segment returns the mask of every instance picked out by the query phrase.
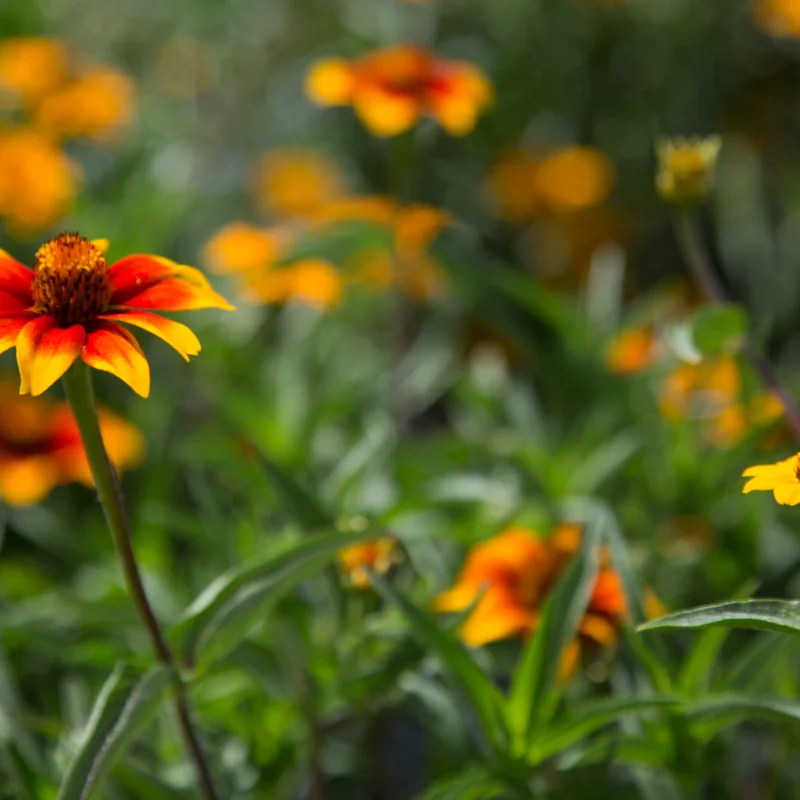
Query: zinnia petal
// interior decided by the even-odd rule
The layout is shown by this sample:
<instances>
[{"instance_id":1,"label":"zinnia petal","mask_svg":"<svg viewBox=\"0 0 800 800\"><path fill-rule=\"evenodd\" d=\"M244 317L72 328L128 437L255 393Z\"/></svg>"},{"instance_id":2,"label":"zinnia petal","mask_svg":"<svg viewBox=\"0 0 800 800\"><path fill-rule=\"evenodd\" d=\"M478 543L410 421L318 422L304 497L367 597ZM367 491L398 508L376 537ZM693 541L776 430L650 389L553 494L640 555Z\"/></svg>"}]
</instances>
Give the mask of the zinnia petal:
<instances>
[{"instance_id":1,"label":"zinnia petal","mask_svg":"<svg viewBox=\"0 0 800 800\"><path fill-rule=\"evenodd\" d=\"M800 481L793 484L782 484L775 486L773 493L776 501L780 504L793 506L800 504Z\"/></svg>"},{"instance_id":2,"label":"zinnia petal","mask_svg":"<svg viewBox=\"0 0 800 800\"><path fill-rule=\"evenodd\" d=\"M87 336L82 353L83 361L91 367L114 374L126 383L140 396L148 397L150 388L150 375L148 363L134 337L127 331L115 322L97 320Z\"/></svg>"},{"instance_id":3,"label":"zinnia petal","mask_svg":"<svg viewBox=\"0 0 800 800\"><path fill-rule=\"evenodd\" d=\"M366 85L358 88L353 99L353 108L364 125L375 137L391 137L407 131L415 125L420 115L420 105L415 97L395 94L388 92L376 85Z\"/></svg>"},{"instance_id":4,"label":"zinnia petal","mask_svg":"<svg viewBox=\"0 0 800 800\"><path fill-rule=\"evenodd\" d=\"M33 271L16 260L3 250L0 250L0 308L7 308L1 295L10 295L22 304L21 308L29 308L33 303L32 291Z\"/></svg>"},{"instance_id":5,"label":"zinnia petal","mask_svg":"<svg viewBox=\"0 0 800 800\"><path fill-rule=\"evenodd\" d=\"M4 317L0 311L0 353L7 351L15 346L20 332L34 317L33 312L23 315L19 315L11 313Z\"/></svg>"},{"instance_id":6,"label":"zinnia petal","mask_svg":"<svg viewBox=\"0 0 800 800\"><path fill-rule=\"evenodd\" d=\"M354 70L346 60L333 58L321 61L314 65L307 74L305 85L307 96L315 103L326 106L346 105L350 102L356 81Z\"/></svg>"},{"instance_id":7,"label":"zinnia petal","mask_svg":"<svg viewBox=\"0 0 800 800\"><path fill-rule=\"evenodd\" d=\"M110 300L111 306L122 306L140 309L155 309L167 311L195 310L208 308L235 309L224 298L213 290L205 276L198 270L157 256L135 255L121 260L108 269L115 289Z\"/></svg>"},{"instance_id":8,"label":"zinnia petal","mask_svg":"<svg viewBox=\"0 0 800 800\"><path fill-rule=\"evenodd\" d=\"M79 355L86 338L86 331L82 325L73 325L68 328L53 327L43 333L36 343L28 363L28 377L30 393L35 396L41 394L53 385L70 367Z\"/></svg>"},{"instance_id":9,"label":"zinnia petal","mask_svg":"<svg viewBox=\"0 0 800 800\"><path fill-rule=\"evenodd\" d=\"M201 349L201 345L195 334L187 326L169 319L147 312L125 311L118 314L110 314L102 315L101 319L114 320L135 326L154 334L178 351L183 358L188 361L190 356L197 355Z\"/></svg>"},{"instance_id":10,"label":"zinnia petal","mask_svg":"<svg viewBox=\"0 0 800 800\"><path fill-rule=\"evenodd\" d=\"M55 460L47 455L37 455L15 458L0 462L0 497L6 503L13 506L24 506L38 503L54 488L58 481L58 469Z\"/></svg>"},{"instance_id":11,"label":"zinnia petal","mask_svg":"<svg viewBox=\"0 0 800 800\"><path fill-rule=\"evenodd\" d=\"M524 605L508 587L494 585L487 589L460 630L460 636L467 645L476 647L517 634L529 632L536 624L538 611Z\"/></svg>"},{"instance_id":12,"label":"zinnia petal","mask_svg":"<svg viewBox=\"0 0 800 800\"><path fill-rule=\"evenodd\" d=\"M16 352L21 381L20 394L26 394L30 392L30 366L37 345L44 334L56 326L56 319L51 316L38 316L28 322L20 331L16 341Z\"/></svg>"}]
</instances>

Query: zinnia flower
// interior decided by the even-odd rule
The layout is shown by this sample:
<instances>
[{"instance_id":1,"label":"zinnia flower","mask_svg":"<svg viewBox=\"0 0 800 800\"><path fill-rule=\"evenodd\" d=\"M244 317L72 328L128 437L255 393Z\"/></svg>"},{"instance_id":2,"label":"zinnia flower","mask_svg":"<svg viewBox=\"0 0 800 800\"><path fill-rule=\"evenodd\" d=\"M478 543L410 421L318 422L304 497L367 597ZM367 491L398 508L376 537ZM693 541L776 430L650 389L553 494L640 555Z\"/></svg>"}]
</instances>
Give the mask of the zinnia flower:
<instances>
[{"instance_id":1,"label":"zinnia flower","mask_svg":"<svg viewBox=\"0 0 800 800\"><path fill-rule=\"evenodd\" d=\"M659 142L656 148L658 167L656 185L659 195L668 202L679 205L693 205L707 198L713 187L714 175L717 161L722 145L722 140L718 135L703 138L697 137L689 139L679 137Z\"/></svg>"},{"instance_id":2,"label":"zinnia flower","mask_svg":"<svg viewBox=\"0 0 800 800\"><path fill-rule=\"evenodd\" d=\"M754 466L747 469L743 472L743 476L751 479L743 486L742 493L748 493L752 491L772 491L776 502L783 505L800 505L800 453L799 453L775 464Z\"/></svg>"},{"instance_id":3,"label":"zinnia flower","mask_svg":"<svg viewBox=\"0 0 800 800\"><path fill-rule=\"evenodd\" d=\"M45 399L19 395L11 383L0 380L0 498L9 505L22 506L39 502L57 485L78 481L88 485L93 483L89 466L76 424L67 403L52 403ZM132 424L100 408L99 420L104 442L111 461L119 469L129 468L139 462L144 450L144 443L140 433Z\"/></svg>"},{"instance_id":4,"label":"zinnia flower","mask_svg":"<svg viewBox=\"0 0 800 800\"><path fill-rule=\"evenodd\" d=\"M765 33L777 37L800 38L800 4L795 0L754 0L753 15L757 24Z\"/></svg>"},{"instance_id":5,"label":"zinnia flower","mask_svg":"<svg viewBox=\"0 0 800 800\"><path fill-rule=\"evenodd\" d=\"M114 374L145 398L149 394L150 376L148 363L134 336L118 323L122 322L154 333L176 349L186 359L200 352L200 342L188 327L155 314L151 311L177 311L210 308L232 309L225 299L215 292L200 271L153 255L130 255L109 266L104 256L107 241L91 241L71 232L50 239L38 249L32 270L0 251L0 353L15 347L21 380L20 393L39 395L60 378L79 356L88 366Z\"/></svg>"},{"instance_id":6,"label":"zinnia flower","mask_svg":"<svg viewBox=\"0 0 800 800\"><path fill-rule=\"evenodd\" d=\"M343 548L339 553L339 563L352 585L357 588L366 588L370 585L367 567L380 574L385 574L398 559L398 552L396 540L388 536L382 538L353 545Z\"/></svg>"},{"instance_id":7,"label":"zinnia flower","mask_svg":"<svg viewBox=\"0 0 800 800\"><path fill-rule=\"evenodd\" d=\"M651 366L657 358L659 353L658 341L652 328L632 328L622 332L613 340L606 356L607 365L611 372L622 375L636 374L645 370Z\"/></svg>"},{"instance_id":8,"label":"zinnia flower","mask_svg":"<svg viewBox=\"0 0 800 800\"><path fill-rule=\"evenodd\" d=\"M65 78L68 70L69 58L66 48L62 43L54 39L43 37L11 37L0 42L0 86L6 93L17 96L28 106L36 103L48 92L61 83Z\"/></svg>"},{"instance_id":9,"label":"zinnia flower","mask_svg":"<svg viewBox=\"0 0 800 800\"><path fill-rule=\"evenodd\" d=\"M450 134L456 136L466 135L474 128L478 117L490 104L492 99L491 85L481 71L467 62L442 60L421 47L410 45L398 45L376 51L356 60L330 59L317 63L308 73L306 86L309 97L320 105L329 106L351 105L364 126L375 136L390 137L404 132L415 126L421 117L432 117Z\"/></svg>"},{"instance_id":10,"label":"zinnia flower","mask_svg":"<svg viewBox=\"0 0 800 800\"><path fill-rule=\"evenodd\" d=\"M513 527L471 548L455 586L436 597L434 608L441 612L457 612L466 609L480 597L459 631L465 644L475 647L518 634L527 635L538 627L541 608L564 567L580 545L580 529L577 525L567 524L557 527L549 539L543 539L527 528ZM616 640L619 620L627 613L627 603L619 576L605 563L599 571L586 612L579 625L579 634L587 643L608 644ZM570 671L567 662L574 660L575 647L565 653L562 675Z\"/></svg>"}]
</instances>

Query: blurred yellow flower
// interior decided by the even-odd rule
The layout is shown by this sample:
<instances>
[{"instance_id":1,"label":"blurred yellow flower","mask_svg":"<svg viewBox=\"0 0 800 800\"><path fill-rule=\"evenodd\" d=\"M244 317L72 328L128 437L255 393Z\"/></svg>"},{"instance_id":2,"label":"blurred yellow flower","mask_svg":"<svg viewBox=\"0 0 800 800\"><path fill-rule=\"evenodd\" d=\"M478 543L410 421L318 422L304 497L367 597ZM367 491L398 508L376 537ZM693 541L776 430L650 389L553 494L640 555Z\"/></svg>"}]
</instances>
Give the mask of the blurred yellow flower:
<instances>
[{"instance_id":1,"label":"blurred yellow flower","mask_svg":"<svg viewBox=\"0 0 800 800\"><path fill-rule=\"evenodd\" d=\"M65 46L56 39L41 37L13 37L0 41L0 90L12 98L21 100L24 105L31 106L38 102L44 95L63 82L68 72L69 56Z\"/></svg>"},{"instance_id":2,"label":"blurred yellow flower","mask_svg":"<svg viewBox=\"0 0 800 800\"><path fill-rule=\"evenodd\" d=\"M639 373L649 368L658 358L660 351L657 338L652 328L631 328L620 333L612 342L606 354L606 362L610 371L622 375Z\"/></svg>"},{"instance_id":3,"label":"blurred yellow flower","mask_svg":"<svg viewBox=\"0 0 800 800\"><path fill-rule=\"evenodd\" d=\"M260 159L255 168L254 191L257 205L260 211L275 219L288 219L312 217L329 203L344 195L346 190L346 182L338 167L331 159L316 151L304 148L284 148L268 152Z\"/></svg>"},{"instance_id":4,"label":"blurred yellow flower","mask_svg":"<svg viewBox=\"0 0 800 800\"><path fill-rule=\"evenodd\" d=\"M660 141L656 147L658 162L656 185L659 195L668 202L679 205L689 205L703 201L710 193L713 187L715 168L723 140L718 135L703 138L697 137L689 139L679 137Z\"/></svg>"},{"instance_id":5,"label":"blurred yellow flower","mask_svg":"<svg viewBox=\"0 0 800 800\"><path fill-rule=\"evenodd\" d=\"M328 262L314 257L293 262L285 266L245 273L243 277L247 295L253 300L265 303L282 303L292 301L298 301L322 311L332 308L340 302L343 294L343 280L338 270Z\"/></svg>"},{"instance_id":6,"label":"blurred yellow flower","mask_svg":"<svg viewBox=\"0 0 800 800\"><path fill-rule=\"evenodd\" d=\"M499 218L512 223L523 223L532 221L542 212L565 215L595 207L607 199L614 182L614 169L608 157L594 148L582 146L570 146L555 150L540 157L521 148L515 148L505 151L491 169L487 177L486 188L490 203Z\"/></svg>"},{"instance_id":7,"label":"blurred yellow flower","mask_svg":"<svg viewBox=\"0 0 800 800\"><path fill-rule=\"evenodd\" d=\"M0 133L0 217L4 218L11 229L19 233L30 233L50 225L67 212L75 196L79 179L79 170L54 143L35 131L28 129L13 129Z\"/></svg>"},{"instance_id":8,"label":"blurred yellow flower","mask_svg":"<svg viewBox=\"0 0 800 800\"><path fill-rule=\"evenodd\" d=\"M800 504L800 453L775 464L754 466L747 469L743 472L743 477L750 478L742 489L743 493L748 493L752 491L772 491L775 499L779 504L792 506Z\"/></svg>"},{"instance_id":9,"label":"blurred yellow flower","mask_svg":"<svg viewBox=\"0 0 800 800\"><path fill-rule=\"evenodd\" d=\"M2 379L0 383L0 499L11 505L22 506L39 502L57 485L78 481L92 486L92 478L77 426L66 403L53 403L46 399L19 395L16 384ZM144 441L139 431L131 424L111 413L101 409L100 422L103 438L111 460L118 469L126 469L140 462L144 452Z\"/></svg>"},{"instance_id":10,"label":"blurred yellow flower","mask_svg":"<svg viewBox=\"0 0 800 800\"><path fill-rule=\"evenodd\" d=\"M433 117L451 136L467 135L474 127L480 114L490 105L493 95L490 83L481 71L467 62L440 59L422 47L411 45L396 45L375 51L357 60L330 59L319 62L312 67L307 76L306 91L311 100L323 106L351 105L359 119L372 134L379 137L395 136L414 127L421 117Z\"/></svg>"},{"instance_id":11,"label":"blurred yellow flower","mask_svg":"<svg viewBox=\"0 0 800 800\"><path fill-rule=\"evenodd\" d=\"M291 241L290 235L286 232L275 229L264 229L245 223L236 222L223 227L203 247L203 258L212 270L221 274L237 274L271 267L281 259Z\"/></svg>"},{"instance_id":12,"label":"blurred yellow flower","mask_svg":"<svg viewBox=\"0 0 800 800\"><path fill-rule=\"evenodd\" d=\"M346 547L339 552L339 564L353 586L360 589L366 588L370 585L367 567L380 574L386 574L399 559L399 552L396 541L390 537L382 538Z\"/></svg>"},{"instance_id":13,"label":"blurred yellow flower","mask_svg":"<svg viewBox=\"0 0 800 800\"><path fill-rule=\"evenodd\" d=\"M614 171L611 162L604 154L590 147L573 146L561 149L550 154L539 163L536 178L537 192L544 203L555 213L570 213L597 205L607 198L614 181Z\"/></svg>"},{"instance_id":14,"label":"blurred yellow flower","mask_svg":"<svg viewBox=\"0 0 800 800\"><path fill-rule=\"evenodd\" d=\"M133 81L122 73L109 67L101 66L89 70L46 95L41 101L34 114L34 123L52 136L63 138L76 138L84 136L104 141L131 121L134 107L135 89Z\"/></svg>"},{"instance_id":15,"label":"blurred yellow flower","mask_svg":"<svg viewBox=\"0 0 800 800\"><path fill-rule=\"evenodd\" d=\"M800 38L800 4L795 0L754 0L753 7L753 14L756 24L767 34L777 37Z\"/></svg>"}]
</instances>

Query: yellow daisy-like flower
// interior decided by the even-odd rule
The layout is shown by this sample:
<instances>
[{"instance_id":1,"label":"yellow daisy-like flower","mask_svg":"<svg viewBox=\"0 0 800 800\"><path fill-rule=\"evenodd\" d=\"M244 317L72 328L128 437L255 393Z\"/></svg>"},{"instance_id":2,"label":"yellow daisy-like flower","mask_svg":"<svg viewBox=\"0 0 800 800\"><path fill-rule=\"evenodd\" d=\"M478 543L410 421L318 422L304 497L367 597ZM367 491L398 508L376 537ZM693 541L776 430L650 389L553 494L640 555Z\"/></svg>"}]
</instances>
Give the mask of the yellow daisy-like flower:
<instances>
[{"instance_id":1,"label":"yellow daisy-like flower","mask_svg":"<svg viewBox=\"0 0 800 800\"><path fill-rule=\"evenodd\" d=\"M753 466L743 472L743 476L751 479L743 486L742 493L748 493L752 491L772 491L776 502L783 505L800 505L800 452L788 458L775 464Z\"/></svg>"},{"instance_id":2,"label":"yellow daisy-like flower","mask_svg":"<svg viewBox=\"0 0 800 800\"><path fill-rule=\"evenodd\" d=\"M686 138L679 137L659 142L656 147L658 166L656 185L659 195L668 202L680 205L694 204L703 201L711 192L716 164L722 145L721 137L717 136Z\"/></svg>"}]
</instances>

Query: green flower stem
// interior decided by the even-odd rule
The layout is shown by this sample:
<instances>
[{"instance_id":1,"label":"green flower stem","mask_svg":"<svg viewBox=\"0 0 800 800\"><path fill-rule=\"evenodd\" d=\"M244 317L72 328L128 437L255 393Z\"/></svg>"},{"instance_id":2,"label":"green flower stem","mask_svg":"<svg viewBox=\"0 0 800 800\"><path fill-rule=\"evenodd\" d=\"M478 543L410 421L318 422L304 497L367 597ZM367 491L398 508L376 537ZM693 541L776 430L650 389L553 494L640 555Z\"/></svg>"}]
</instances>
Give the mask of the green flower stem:
<instances>
[{"instance_id":1,"label":"green flower stem","mask_svg":"<svg viewBox=\"0 0 800 800\"><path fill-rule=\"evenodd\" d=\"M679 247L693 277L708 302L715 303L725 303L730 302L725 289L709 260L690 211L684 210L679 212L675 219L675 230ZM743 353L766 387L777 396L783 407L786 418L796 440L800 444L800 410L792 396L782 383L774 367L765 356L748 343L744 348Z\"/></svg>"},{"instance_id":2,"label":"green flower stem","mask_svg":"<svg viewBox=\"0 0 800 800\"><path fill-rule=\"evenodd\" d=\"M147 597L133 550L129 524L118 476L110 461L102 437L94 397L91 370L78 359L63 377L64 388L81 436L95 483L97 493L121 563L127 587L139 615L147 631L158 662L171 668L174 676L173 698L182 738L196 771L201 796L206 800L218 800L211 776L190 718L186 686L181 677L167 643Z\"/></svg>"}]
</instances>

